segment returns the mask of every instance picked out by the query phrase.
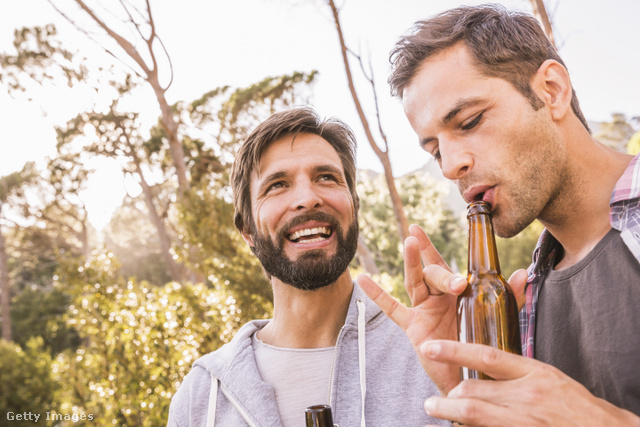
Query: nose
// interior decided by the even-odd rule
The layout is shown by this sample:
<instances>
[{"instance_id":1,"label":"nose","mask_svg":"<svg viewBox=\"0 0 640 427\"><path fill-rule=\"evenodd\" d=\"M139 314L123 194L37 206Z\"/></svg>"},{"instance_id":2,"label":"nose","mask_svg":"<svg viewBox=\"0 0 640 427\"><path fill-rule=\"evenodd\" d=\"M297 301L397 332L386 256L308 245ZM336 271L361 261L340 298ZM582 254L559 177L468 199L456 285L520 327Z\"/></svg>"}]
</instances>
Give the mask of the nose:
<instances>
[{"instance_id":1,"label":"nose","mask_svg":"<svg viewBox=\"0 0 640 427\"><path fill-rule=\"evenodd\" d=\"M441 142L439 149L440 149L441 161L441 168L444 176L450 180L460 180L472 169L474 161L472 155L462 147L454 142L444 143Z\"/></svg>"},{"instance_id":2,"label":"nose","mask_svg":"<svg viewBox=\"0 0 640 427\"><path fill-rule=\"evenodd\" d=\"M314 189L313 183L308 180L304 180L301 182L297 182L292 193L291 208L296 211L305 210L311 210L319 207L323 204L323 200L320 196L315 188Z\"/></svg>"}]
</instances>

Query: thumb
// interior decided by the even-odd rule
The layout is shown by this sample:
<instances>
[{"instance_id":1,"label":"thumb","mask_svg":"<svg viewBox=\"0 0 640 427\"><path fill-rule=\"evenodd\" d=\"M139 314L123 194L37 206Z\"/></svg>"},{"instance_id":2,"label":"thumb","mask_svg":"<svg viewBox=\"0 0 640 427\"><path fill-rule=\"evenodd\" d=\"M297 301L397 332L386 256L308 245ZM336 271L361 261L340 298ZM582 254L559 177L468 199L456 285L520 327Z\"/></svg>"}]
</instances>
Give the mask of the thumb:
<instances>
[{"instance_id":1,"label":"thumb","mask_svg":"<svg viewBox=\"0 0 640 427\"><path fill-rule=\"evenodd\" d=\"M525 302L525 296L524 292L527 281L528 275L526 269L519 269L514 272L509 278L508 282L515 296L519 310L524 306Z\"/></svg>"}]
</instances>

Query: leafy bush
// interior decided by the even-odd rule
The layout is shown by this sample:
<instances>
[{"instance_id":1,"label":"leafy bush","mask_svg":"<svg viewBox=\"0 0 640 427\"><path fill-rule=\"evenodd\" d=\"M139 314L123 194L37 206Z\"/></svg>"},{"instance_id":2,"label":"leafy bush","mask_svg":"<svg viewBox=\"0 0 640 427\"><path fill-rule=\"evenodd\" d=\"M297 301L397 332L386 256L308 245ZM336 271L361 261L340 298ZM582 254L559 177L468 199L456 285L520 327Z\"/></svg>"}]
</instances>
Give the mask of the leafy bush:
<instances>
[{"instance_id":1,"label":"leafy bush","mask_svg":"<svg viewBox=\"0 0 640 427\"><path fill-rule=\"evenodd\" d=\"M15 414L32 413L44 414L48 410L57 406L58 391L60 386L54 380L51 369L52 361L50 354L44 347L44 340L40 337L34 337L28 341L24 350L17 344L0 339L0 415L3 420L7 420L7 415L11 412ZM12 426L22 426L33 425L33 421L23 420L10 421Z\"/></svg>"}]
</instances>

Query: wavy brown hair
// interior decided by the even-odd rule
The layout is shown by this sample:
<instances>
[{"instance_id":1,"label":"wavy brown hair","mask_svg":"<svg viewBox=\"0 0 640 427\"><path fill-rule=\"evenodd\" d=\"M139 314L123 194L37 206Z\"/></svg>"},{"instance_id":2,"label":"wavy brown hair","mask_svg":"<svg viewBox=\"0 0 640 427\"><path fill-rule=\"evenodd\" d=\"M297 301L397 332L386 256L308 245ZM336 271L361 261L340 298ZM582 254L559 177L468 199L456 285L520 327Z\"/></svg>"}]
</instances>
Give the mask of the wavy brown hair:
<instances>
[{"instance_id":1,"label":"wavy brown hair","mask_svg":"<svg viewBox=\"0 0 640 427\"><path fill-rule=\"evenodd\" d=\"M446 11L425 20L417 21L406 35L402 36L390 53L392 71L388 80L393 96L402 97L403 90L409 85L417 73L421 64L430 57L459 43L464 43L472 54L481 73L489 77L501 78L509 82L525 97L536 110L542 107L543 103L531 88L530 82L544 61L552 59L566 67L556 50L544 33L541 26L535 18L525 13L510 11L498 4L487 4L478 6L463 6ZM575 91L572 87L571 108L588 131L589 126L581 111Z\"/></svg>"}]
</instances>

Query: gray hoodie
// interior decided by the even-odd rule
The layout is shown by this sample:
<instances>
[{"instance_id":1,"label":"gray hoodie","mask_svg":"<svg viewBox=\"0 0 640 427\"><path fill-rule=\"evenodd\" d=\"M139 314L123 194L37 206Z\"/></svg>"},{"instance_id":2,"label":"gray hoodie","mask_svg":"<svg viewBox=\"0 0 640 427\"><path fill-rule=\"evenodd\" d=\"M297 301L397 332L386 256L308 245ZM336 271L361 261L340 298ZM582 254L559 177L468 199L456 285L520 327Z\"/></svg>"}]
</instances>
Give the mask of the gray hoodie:
<instances>
[{"instance_id":1,"label":"gray hoodie","mask_svg":"<svg viewBox=\"0 0 640 427\"><path fill-rule=\"evenodd\" d=\"M334 423L342 427L361 426L423 426L429 423L449 426L448 422L426 416L423 406L425 399L439 392L420 365L416 355L405 333L370 300L355 283L345 324L339 333L334 356L330 392L330 404L332 408ZM196 361L171 401L168 426L214 426L214 413L217 426L282 426L273 388L262 380L255 362L251 336L267 324L269 320L256 320L245 324L228 344ZM302 426L304 414L300 414Z\"/></svg>"}]
</instances>

